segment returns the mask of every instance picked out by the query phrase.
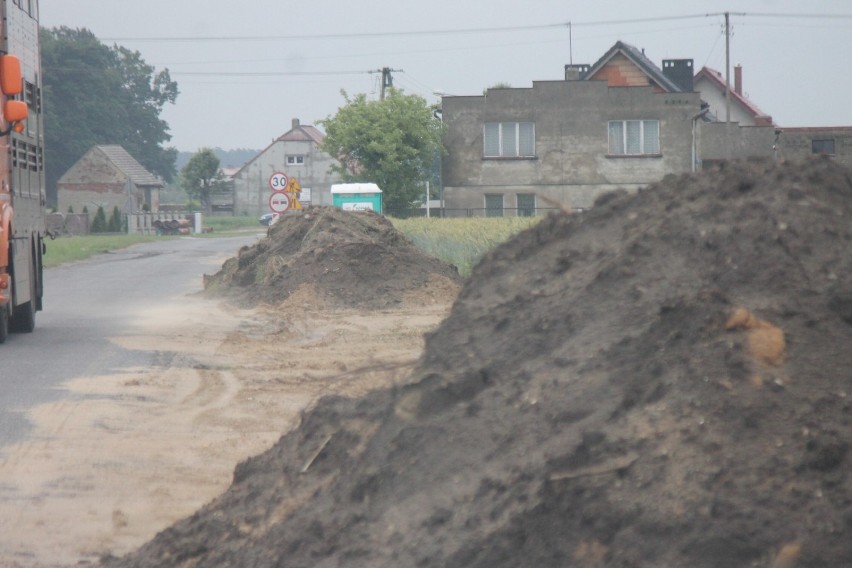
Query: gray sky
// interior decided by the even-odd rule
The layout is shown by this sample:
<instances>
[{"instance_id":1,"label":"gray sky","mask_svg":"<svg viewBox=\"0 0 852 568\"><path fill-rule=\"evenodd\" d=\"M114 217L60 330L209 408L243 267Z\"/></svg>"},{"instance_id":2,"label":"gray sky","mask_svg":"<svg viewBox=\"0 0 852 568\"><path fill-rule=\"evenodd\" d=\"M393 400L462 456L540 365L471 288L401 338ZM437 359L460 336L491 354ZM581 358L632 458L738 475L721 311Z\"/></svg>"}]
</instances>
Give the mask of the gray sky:
<instances>
[{"instance_id":1,"label":"gray sky","mask_svg":"<svg viewBox=\"0 0 852 568\"><path fill-rule=\"evenodd\" d=\"M731 65L742 64L744 89L753 102L783 126L852 126L852 77L843 59L852 52L852 3L847 0L741 0L728 3L708 0L609 0L602 2L543 0L395 0L286 2L279 0L205 0L201 2L162 0L41 0L41 25L90 29L100 39L140 51L148 64L169 69L181 92L176 104L168 106L162 116L171 126L171 146L190 151L206 147L261 149L290 128L293 117L308 125L333 115L345 102L340 89L379 98L380 74L367 72L392 67L395 86L435 102L435 91L458 95L476 95L499 82L526 88L535 80L559 80L567 63L593 63L619 39L642 49L659 66L664 58L692 58L697 69L706 66L725 72L724 10L732 13Z\"/></svg>"}]
</instances>

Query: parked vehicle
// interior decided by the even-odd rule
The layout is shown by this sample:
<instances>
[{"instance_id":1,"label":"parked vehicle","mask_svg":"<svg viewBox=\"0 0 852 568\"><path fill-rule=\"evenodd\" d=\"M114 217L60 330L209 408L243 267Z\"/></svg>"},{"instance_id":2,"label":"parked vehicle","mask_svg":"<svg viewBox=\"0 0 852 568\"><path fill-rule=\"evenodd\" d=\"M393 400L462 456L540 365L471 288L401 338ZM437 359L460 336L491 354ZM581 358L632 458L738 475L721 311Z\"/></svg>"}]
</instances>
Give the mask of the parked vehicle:
<instances>
[{"instance_id":1,"label":"parked vehicle","mask_svg":"<svg viewBox=\"0 0 852 568\"><path fill-rule=\"evenodd\" d=\"M0 123L0 248L0 343L5 341L9 331L30 332L34 331L36 312L42 309L44 239L46 235L44 209L46 202L43 154L42 94L39 45L38 0L22 2L14 0L0 0L2 15L0 22L0 101L3 119Z\"/></svg>"},{"instance_id":2,"label":"parked vehicle","mask_svg":"<svg viewBox=\"0 0 852 568\"><path fill-rule=\"evenodd\" d=\"M269 226L274 218L275 218L275 214L273 213L267 213L263 215L262 215L259 219L260 224L267 226Z\"/></svg>"}]
</instances>

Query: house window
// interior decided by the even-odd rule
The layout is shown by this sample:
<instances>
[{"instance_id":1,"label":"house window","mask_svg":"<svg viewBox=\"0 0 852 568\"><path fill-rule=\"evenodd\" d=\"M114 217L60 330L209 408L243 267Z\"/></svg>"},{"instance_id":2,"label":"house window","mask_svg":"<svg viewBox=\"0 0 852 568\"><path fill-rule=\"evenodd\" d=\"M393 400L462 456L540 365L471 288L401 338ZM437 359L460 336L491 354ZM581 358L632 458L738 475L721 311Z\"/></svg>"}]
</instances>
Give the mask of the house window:
<instances>
[{"instance_id":1,"label":"house window","mask_svg":"<svg viewBox=\"0 0 852 568\"><path fill-rule=\"evenodd\" d=\"M517 216L524 217L530 217L535 216L536 204L535 194L517 194Z\"/></svg>"},{"instance_id":2,"label":"house window","mask_svg":"<svg viewBox=\"0 0 852 568\"><path fill-rule=\"evenodd\" d=\"M484 124L484 157L535 157L535 130L533 122L493 122Z\"/></svg>"},{"instance_id":3,"label":"house window","mask_svg":"<svg viewBox=\"0 0 852 568\"><path fill-rule=\"evenodd\" d=\"M632 156L647 155L660 155L659 120L623 120L621 121L610 121L608 127L609 155L628 155Z\"/></svg>"},{"instance_id":4,"label":"house window","mask_svg":"<svg viewBox=\"0 0 852 568\"><path fill-rule=\"evenodd\" d=\"M503 203L503 194L485 194L485 213L486 217L502 217L504 208Z\"/></svg>"},{"instance_id":5,"label":"house window","mask_svg":"<svg viewBox=\"0 0 852 568\"><path fill-rule=\"evenodd\" d=\"M835 155L835 139L813 139L812 142L812 154L820 154Z\"/></svg>"},{"instance_id":6,"label":"house window","mask_svg":"<svg viewBox=\"0 0 852 568\"><path fill-rule=\"evenodd\" d=\"M305 156L301 155L287 155L287 165L303 165Z\"/></svg>"}]
</instances>

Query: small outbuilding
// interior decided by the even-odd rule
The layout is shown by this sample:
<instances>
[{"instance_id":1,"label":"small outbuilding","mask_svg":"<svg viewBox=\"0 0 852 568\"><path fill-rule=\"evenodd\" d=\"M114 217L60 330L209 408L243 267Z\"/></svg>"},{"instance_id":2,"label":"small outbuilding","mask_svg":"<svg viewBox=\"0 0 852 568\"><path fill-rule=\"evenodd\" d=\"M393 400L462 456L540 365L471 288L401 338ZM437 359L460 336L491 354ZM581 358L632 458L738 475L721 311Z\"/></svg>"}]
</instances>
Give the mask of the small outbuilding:
<instances>
[{"instance_id":1,"label":"small outbuilding","mask_svg":"<svg viewBox=\"0 0 852 568\"><path fill-rule=\"evenodd\" d=\"M152 212L159 211L160 192L164 185L163 181L146 169L120 145L101 145L93 147L62 176L57 183L57 207L60 212L67 212L69 207L79 214L85 206L93 215L98 206L103 208L108 216L116 206L124 214L133 213L146 209Z\"/></svg>"},{"instance_id":2,"label":"small outbuilding","mask_svg":"<svg viewBox=\"0 0 852 568\"><path fill-rule=\"evenodd\" d=\"M382 192L376 183L346 183L344 184L333 184L331 187L332 201L334 206L349 211L373 211L380 214L382 213Z\"/></svg>"}]
</instances>

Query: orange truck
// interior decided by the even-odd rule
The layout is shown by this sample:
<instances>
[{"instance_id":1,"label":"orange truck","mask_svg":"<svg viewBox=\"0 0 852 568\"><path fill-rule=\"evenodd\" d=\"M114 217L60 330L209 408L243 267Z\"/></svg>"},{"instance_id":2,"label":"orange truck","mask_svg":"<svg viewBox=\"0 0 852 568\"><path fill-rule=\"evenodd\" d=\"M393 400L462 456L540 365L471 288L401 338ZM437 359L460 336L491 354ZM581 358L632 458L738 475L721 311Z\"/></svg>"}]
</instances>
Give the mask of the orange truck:
<instances>
[{"instance_id":1,"label":"orange truck","mask_svg":"<svg viewBox=\"0 0 852 568\"><path fill-rule=\"evenodd\" d=\"M34 331L36 312L42 309L44 240L47 235L44 212L46 203L43 146L42 94L39 46L38 0L0 0L2 15L0 22L0 137L0 343L5 341L10 331L27 333Z\"/></svg>"}]
</instances>

